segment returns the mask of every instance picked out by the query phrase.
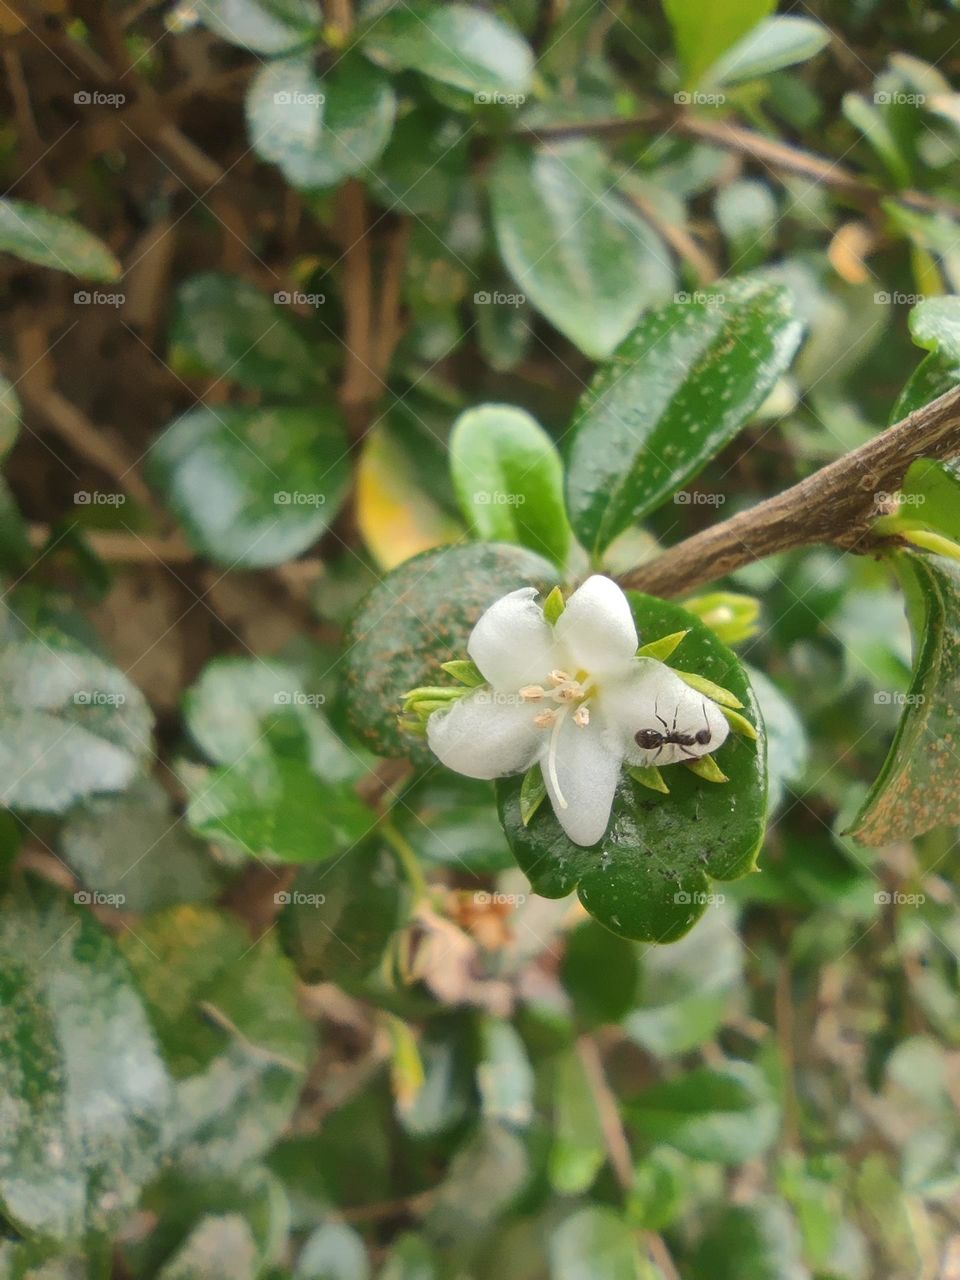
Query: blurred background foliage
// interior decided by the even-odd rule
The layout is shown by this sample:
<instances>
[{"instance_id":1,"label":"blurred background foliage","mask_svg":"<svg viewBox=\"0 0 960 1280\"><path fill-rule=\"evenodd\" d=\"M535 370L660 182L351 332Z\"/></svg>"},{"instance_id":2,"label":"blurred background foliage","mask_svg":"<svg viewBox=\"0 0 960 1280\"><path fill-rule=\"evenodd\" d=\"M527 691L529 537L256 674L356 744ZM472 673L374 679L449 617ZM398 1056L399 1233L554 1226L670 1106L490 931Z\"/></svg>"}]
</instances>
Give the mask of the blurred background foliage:
<instances>
[{"instance_id":1,"label":"blurred background foliage","mask_svg":"<svg viewBox=\"0 0 960 1280\"><path fill-rule=\"evenodd\" d=\"M11 1277L291 1277L295 1280L583 1280L913 1280L960 1274L957 838L953 827L866 851L844 835L883 762L910 677L910 636L898 587L886 565L824 549L787 553L740 570L723 585L762 606L735 637L764 711L770 744L771 822L758 873L720 888L691 934L664 948L614 937L569 899L535 897L507 847L487 784L376 757L347 721L344 627L367 590L415 553L478 536L563 560L570 541L561 505L539 526L514 509L464 501L447 439L461 412L490 401L526 410L561 447L591 372L654 306L711 296L731 274L786 285L806 331L797 359L681 502L668 502L606 549L612 571L789 485L957 380L960 357L943 335L898 407L921 356L907 326L911 305L959 290L960 11L948 0L856 0L777 6L770 0L519 0L511 5L224 0L9 3L2 6L5 122L0 126L2 346L0 549L6 604L0 674L0 866L6 892L0 923L0 1274ZM715 602L715 624L737 615L727 597ZM576 546L566 561L574 578L588 563Z\"/></svg>"}]
</instances>

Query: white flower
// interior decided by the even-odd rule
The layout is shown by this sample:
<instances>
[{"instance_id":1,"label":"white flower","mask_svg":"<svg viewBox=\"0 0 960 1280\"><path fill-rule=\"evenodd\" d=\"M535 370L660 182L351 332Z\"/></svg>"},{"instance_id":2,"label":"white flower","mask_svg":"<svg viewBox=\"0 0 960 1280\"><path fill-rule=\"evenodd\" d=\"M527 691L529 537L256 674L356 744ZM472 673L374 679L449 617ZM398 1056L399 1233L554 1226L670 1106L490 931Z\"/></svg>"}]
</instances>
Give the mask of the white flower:
<instances>
[{"instance_id":1,"label":"white flower","mask_svg":"<svg viewBox=\"0 0 960 1280\"><path fill-rule=\"evenodd\" d=\"M629 604L622 590L608 577L594 575L572 594L555 625L549 625L531 587L514 591L493 604L476 623L468 643L468 653L489 684L430 716L427 727L429 745L445 766L473 778L489 779L522 772L539 761L554 812L570 840L584 847L598 842L607 828L621 765L662 765L698 758L722 745L730 727L717 706L656 659L636 657L638 639Z\"/></svg>"}]
</instances>

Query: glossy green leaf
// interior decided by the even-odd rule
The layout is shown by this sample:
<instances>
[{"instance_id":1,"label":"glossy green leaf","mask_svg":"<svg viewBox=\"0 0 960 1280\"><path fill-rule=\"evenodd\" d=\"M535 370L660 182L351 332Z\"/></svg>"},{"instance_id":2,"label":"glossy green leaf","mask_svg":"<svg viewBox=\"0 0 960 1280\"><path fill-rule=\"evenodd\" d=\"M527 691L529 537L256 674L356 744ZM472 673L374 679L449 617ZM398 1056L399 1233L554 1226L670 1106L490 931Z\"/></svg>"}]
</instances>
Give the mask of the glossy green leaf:
<instances>
[{"instance_id":1,"label":"glossy green leaf","mask_svg":"<svg viewBox=\"0 0 960 1280\"><path fill-rule=\"evenodd\" d=\"M116 281L122 273L121 264L103 242L75 221L49 212L42 207L20 200L1 198L0 203L0 253L8 253L27 262L65 272L83 279L101 282Z\"/></svg>"},{"instance_id":2,"label":"glossy green leaf","mask_svg":"<svg viewBox=\"0 0 960 1280\"><path fill-rule=\"evenodd\" d=\"M576 410L566 478L568 509L575 532L589 550L601 552L619 533L648 514L691 478L745 426L791 361L801 337L801 325L793 313L788 294L777 286L730 282L718 295L692 295L649 314L619 348L611 361L600 369Z\"/></svg>"},{"instance_id":3,"label":"glossy green leaf","mask_svg":"<svg viewBox=\"0 0 960 1280\"><path fill-rule=\"evenodd\" d=\"M699 83L704 74L721 56L775 9L777 0L663 0L663 6L673 29L676 46L684 71L684 81L690 88Z\"/></svg>"},{"instance_id":4,"label":"glossy green leaf","mask_svg":"<svg viewBox=\"0 0 960 1280\"><path fill-rule=\"evenodd\" d=\"M549 805L543 804L526 829L521 822L519 799L521 778L506 778L497 784L498 806L509 843L535 891L547 897L562 897L576 888L583 906L607 928L627 938L663 942L672 941L684 935L715 899L711 895L708 875L720 880L735 879L752 869L764 832L766 804L765 752L756 702L740 662L703 623L676 605L629 592L641 640L651 640L689 627L683 646L685 663L737 694L761 732L757 743L731 734L715 756L731 781L722 787L703 782L684 768L669 767L662 770L671 794L661 795L622 775L607 833L598 844L586 849L567 840Z\"/></svg>"},{"instance_id":5,"label":"glossy green leaf","mask_svg":"<svg viewBox=\"0 0 960 1280\"><path fill-rule=\"evenodd\" d=\"M589 1190L608 1156L602 1123L591 1082L575 1049L569 1049L560 1054L554 1065L552 1142L549 1155L548 1172L551 1184L557 1193L563 1195L579 1195Z\"/></svg>"},{"instance_id":6,"label":"glossy green leaf","mask_svg":"<svg viewBox=\"0 0 960 1280\"><path fill-rule=\"evenodd\" d=\"M152 716L141 693L121 672L65 634L48 626L29 628L8 611L0 621L0 802L13 808L61 814L75 801L97 793L120 791L130 784L151 750Z\"/></svg>"},{"instance_id":7,"label":"glossy green leaf","mask_svg":"<svg viewBox=\"0 0 960 1280\"><path fill-rule=\"evenodd\" d=\"M344 498L348 475L345 437L334 409L325 406L308 409L220 407L198 406L174 421L156 441L148 461L150 480L170 505L197 550L229 568L270 566L291 559L311 545L332 522Z\"/></svg>"},{"instance_id":8,"label":"glossy green leaf","mask_svg":"<svg viewBox=\"0 0 960 1280\"><path fill-rule=\"evenodd\" d=\"M238 277L213 272L189 277L177 290L175 310L170 336L170 364L182 375L207 374L285 399L315 397L324 380L314 343L307 334L302 319L289 308L290 293L281 290L272 297Z\"/></svg>"},{"instance_id":9,"label":"glossy green leaf","mask_svg":"<svg viewBox=\"0 0 960 1280\"><path fill-rule=\"evenodd\" d=\"M369 593L350 625L343 662L349 715L355 731L372 750L385 756L418 754L418 743L396 725L405 692L422 685L453 684L440 669L442 662L464 658L470 632L484 610L512 589L531 585L548 589L555 580L556 569L527 549L501 544L474 544L430 551L406 561ZM419 746L419 758L429 758L425 746Z\"/></svg>"},{"instance_id":10,"label":"glossy green leaf","mask_svg":"<svg viewBox=\"0 0 960 1280\"><path fill-rule=\"evenodd\" d=\"M310 57L294 57L265 64L250 85L246 107L251 145L264 160L277 164L292 186L308 190L335 186L354 174L366 175L389 141L396 110L396 99L389 78L364 58L349 54L326 76L317 75Z\"/></svg>"},{"instance_id":11,"label":"glossy green leaf","mask_svg":"<svg viewBox=\"0 0 960 1280\"><path fill-rule=\"evenodd\" d=\"M4 1219L20 1232L54 1242L80 1241L88 1232L105 1232L134 1210L142 1187L158 1172L172 1100L170 1082L139 995L115 944L87 909L69 904L48 886L32 882L4 902L0 918L0 997L10 1024L0 1046L0 1110L4 1117L3 1153L0 1157L0 1205Z\"/></svg>"},{"instance_id":12,"label":"glossy green leaf","mask_svg":"<svg viewBox=\"0 0 960 1280\"><path fill-rule=\"evenodd\" d=\"M322 18L315 0L205 0L198 13L200 20L212 31L228 42L259 53L274 55L290 51L315 38L319 32Z\"/></svg>"},{"instance_id":13,"label":"glossy green leaf","mask_svg":"<svg viewBox=\"0 0 960 1280\"><path fill-rule=\"evenodd\" d=\"M310 1030L298 1006L293 969L278 949L275 937L268 934L253 942L238 920L210 908L183 906L150 916L121 937L121 946L148 1003L153 1024L177 1083L171 1140L179 1165L197 1174L225 1176L256 1159L273 1144L288 1121L302 1086L310 1045Z\"/></svg>"},{"instance_id":14,"label":"glossy green leaf","mask_svg":"<svg viewBox=\"0 0 960 1280\"><path fill-rule=\"evenodd\" d=\"M480 8L468 4L419 2L396 6L374 19L363 36L363 50L392 69L414 71L447 85L476 94L480 103L489 102L499 93L521 93L528 88L533 69L533 56L525 40L505 22Z\"/></svg>"},{"instance_id":15,"label":"glossy green leaf","mask_svg":"<svg viewBox=\"0 0 960 1280\"><path fill-rule=\"evenodd\" d=\"M186 814L192 829L209 840L227 842L262 860L293 863L325 861L351 847L370 832L376 817L363 805L350 784L325 781L299 760L282 757L241 762L208 772L192 796Z\"/></svg>"},{"instance_id":16,"label":"glossy green leaf","mask_svg":"<svg viewBox=\"0 0 960 1280\"><path fill-rule=\"evenodd\" d=\"M211 660L184 698L185 724L194 742L213 764L229 765L260 758L269 758L273 753L270 731L272 725L285 726L303 738L303 756L319 776L328 781L352 780L365 770L365 760L341 741L319 708L325 704L325 696L306 689L296 670L276 659L224 657Z\"/></svg>"},{"instance_id":17,"label":"glossy green leaf","mask_svg":"<svg viewBox=\"0 0 960 1280\"><path fill-rule=\"evenodd\" d=\"M960 539L960 460L945 461L922 458L912 463L905 475L901 489L903 504L900 511L910 519L919 520L937 532L955 540Z\"/></svg>"},{"instance_id":18,"label":"glossy green leaf","mask_svg":"<svg viewBox=\"0 0 960 1280\"><path fill-rule=\"evenodd\" d=\"M748 665L747 671L762 714L767 740L769 810L772 815L783 801L787 787L801 779L807 765L809 749L805 727L797 710L773 681L764 672Z\"/></svg>"},{"instance_id":19,"label":"glossy green leaf","mask_svg":"<svg viewBox=\"0 0 960 1280\"><path fill-rule=\"evenodd\" d=\"M699 1242L691 1264L691 1280L771 1280L809 1280L811 1274L803 1264L800 1232L783 1200L766 1197L748 1204L726 1206L710 1224Z\"/></svg>"},{"instance_id":20,"label":"glossy green leaf","mask_svg":"<svg viewBox=\"0 0 960 1280\"><path fill-rule=\"evenodd\" d=\"M842 99L842 111L847 120L859 130L878 157L897 186L907 186L911 179L910 164L901 147L899 138L892 128L886 113L873 101L858 93L847 92Z\"/></svg>"},{"instance_id":21,"label":"glossy green leaf","mask_svg":"<svg viewBox=\"0 0 960 1280\"><path fill-rule=\"evenodd\" d=\"M929 353L921 362L900 394L891 414L891 422L899 421L910 413L950 390L960 382L960 296L926 298L911 310L909 323L913 341Z\"/></svg>"},{"instance_id":22,"label":"glossy green leaf","mask_svg":"<svg viewBox=\"0 0 960 1280\"><path fill-rule=\"evenodd\" d=\"M618 1213L607 1207L589 1206L578 1210L568 1217L552 1232L549 1243L550 1280L636 1280L640 1272L640 1254L635 1234Z\"/></svg>"},{"instance_id":23,"label":"glossy green leaf","mask_svg":"<svg viewBox=\"0 0 960 1280\"><path fill-rule=\"evenodd\" d=\"M129 911L153 911L178 903L209 900L219 889L219 878L205 845L192 837L181 817L173 812L169 797L159 783L150 777L139 779L120 796L90 798L69 814L60 834L60 852L76 874L89 900L117 899L108 903Z\"/></svg>"},{"instance_id":24,"label":"glossy green leaf","mask_svg":"<svg viewBox=\"0 0 960 1280\"><path fill-rule=\"evenodd\" d=\"M709 70L704 79L712 85L731 85L762 76L811 59L829 44L830 34L828 29L810 17L787 15L778 15L762 21L723 55Z\"/></svg>"},{"instance_id":25,"label":"glossy green leaf","mask_svg":"<svg viewBox=\"0 0 960 1280\"><path fill-rule=\"evenodd\" d=\"M626 1104L625 1111L632 1128L649 1140L666 1143L695 1159L733 1165L740 1164L760 1154L771 1146L778 1132L779 1111L768 1084L757 1068L745 1062L731 1062L721 1070L699 1068L653 1085Z\"/></svg>"},{"instance_id":26,"label":"glossy green leaf","mask_svg":"<svg viewBox=\"0 0 960 1280\"><path fill-rule=\"evenodd\" d=\"M880 773L849 831L863 845L878 846L912 838L937 826L960 823L960 768L957 751L957 708L960 703L960 565L940 557L900 553L892 561L907 595L911 625L915 630L913 676L893 743Z\"/></svg>"},{"instance_id":27,"label":"glossy green leaf","mask_svg":"<svg viewBox=\"0 0 960 1280\"><path fill-rule=\"evenodd\" d=\"M284 947L293 960L299 975L305 982L331 981L345 988L359 983L375 970L392 935L404 924L408 909L408 895L397 871L396 858L380 842L370 841L331 865L303 868L291 888L283 892L283 908L279 925Z\"/></svg>"},{"instance_id":28,"label":"glossy green leaf","mask_svg":"<svg viewBox=\"0 0 960 1280\"><path fill-rule=\"evenodd\" d=\"M644 307L662 304L673 290L673 271L669 253L657 234L614 191L615 180L604 151L592 141L573 141L542 150L530 148L505 150L491 173L490 188L495 229L501 255L518 289L561 333L592 358L609 356L636 323Z\"/></svg>"},{"instance_id":29,"label":"glossy green leaf","mask_svg":"<svg viewBox=\"0 0 960 1280\"><path fill-rule=\"evenodd\" d=\"M490 404L462 413L455 423L450 438L450 464L457 497L466 520L480 539L516 543L530 548L563 566L569 549L570 531L564 506L562 464L552 439L526 411L509 406Z\"/></svg>"}]
</instances>

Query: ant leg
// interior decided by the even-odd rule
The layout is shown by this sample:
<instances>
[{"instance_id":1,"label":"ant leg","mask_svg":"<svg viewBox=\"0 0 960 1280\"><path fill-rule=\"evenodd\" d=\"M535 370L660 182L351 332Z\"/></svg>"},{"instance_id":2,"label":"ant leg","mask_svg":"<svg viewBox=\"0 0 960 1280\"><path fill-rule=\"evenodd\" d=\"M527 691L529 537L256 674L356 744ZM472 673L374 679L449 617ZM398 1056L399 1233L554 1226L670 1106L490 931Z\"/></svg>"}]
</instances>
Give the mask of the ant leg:
<instances>
[{"instance_id":1,"label":"ant leg","mask_svg":"<svg viewBox=\"0 0 960 1280\"><path fill-rule=\"evenodd\" d=\"M665 731L669 732L667 724L663 717L659 715L658 707L659 703L659 695L655 702L655 717L660 723Z\"/></svg>"}]
</instances>

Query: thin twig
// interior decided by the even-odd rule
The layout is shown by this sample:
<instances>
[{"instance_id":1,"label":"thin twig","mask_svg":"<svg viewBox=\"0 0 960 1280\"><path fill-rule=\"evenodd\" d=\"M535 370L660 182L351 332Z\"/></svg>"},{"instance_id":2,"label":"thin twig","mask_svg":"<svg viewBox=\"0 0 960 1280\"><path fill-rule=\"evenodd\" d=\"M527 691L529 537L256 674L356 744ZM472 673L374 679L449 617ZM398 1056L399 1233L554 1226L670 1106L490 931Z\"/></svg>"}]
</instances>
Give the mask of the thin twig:
<instances>
[{"instance_id":1,"label":"thin twig","mask_svg":"<svg viewBox=\"0 0 960 1280\"><path fill-rule=\"evenodd\" d=\"M869 553L892 541L871 531L874 521L889 510L884 499L898 491L907 468L919 457L946 458L960 456L960 386L918 410L847 455L835 461L780 494L685 540L648 563L637 566L618 578L622 586L666 597L680 595L774 553L825 542L857 553Z\"/></svg>"},{"instance_id":2,"label":"thin twig","mask_svg":"<svg viewBox=\"0 0 960 1280\"><path fill-rule=\"evenodd\" d=\"M340 388L340 401L355 434L360 434L371 404L376 400L379 390L379 381L373 372L373 278L366 198L362 185L356 180L350 180L341 189L338 196L338 216L344 252L345 363L343 379Z\"/></svg>"}]
</instances>

